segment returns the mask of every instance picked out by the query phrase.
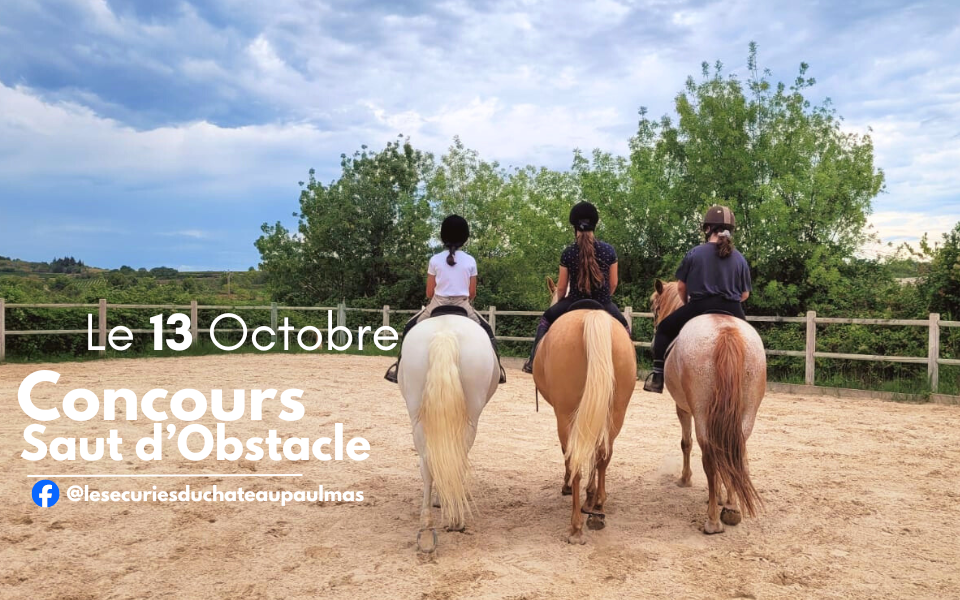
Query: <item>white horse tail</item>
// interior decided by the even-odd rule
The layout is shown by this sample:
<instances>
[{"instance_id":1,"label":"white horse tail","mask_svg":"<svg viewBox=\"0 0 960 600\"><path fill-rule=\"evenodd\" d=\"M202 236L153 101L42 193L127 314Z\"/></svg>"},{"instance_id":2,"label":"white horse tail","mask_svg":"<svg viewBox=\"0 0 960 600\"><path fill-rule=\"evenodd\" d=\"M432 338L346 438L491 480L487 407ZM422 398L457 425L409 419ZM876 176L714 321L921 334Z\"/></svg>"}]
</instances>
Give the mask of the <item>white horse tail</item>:
<instances>
[{"instance_id":1,"label":"white horse tail","mask_svg":"<svg viewBox=\"0 0 960 600\"><path fill-rule=\"evenodd\" d=\"M610 451L610 413L616 385L612 354L612 344L611 327L614 321L604 310L593 310L585 315L583 323L583 338L587 362L586 380L582 397L572 423L565 456L569 464L571 480L567 483L572 485L573 478L580 474L589 479L595 468L598 450L602 449L603 455L608 455Z\"/></svg>"},{"instance_id":2,"label":"white horse tail","mask_svg":"<svg viewBox=\"0 0 960 600\"><path fill-rule=\"evenodd\" d=\"M441 330L435 333L430 341L428 353L428 365L422 402L420 408L420 421L423 428L426 448L426 462L440 500L442 516L448 523L462 524L470 512L469 499L469 479L470 469L466 436L468 421L465 395L461 381L459 363L460 354L459 341L454 332Z\"/></svg>"}]
</instances>

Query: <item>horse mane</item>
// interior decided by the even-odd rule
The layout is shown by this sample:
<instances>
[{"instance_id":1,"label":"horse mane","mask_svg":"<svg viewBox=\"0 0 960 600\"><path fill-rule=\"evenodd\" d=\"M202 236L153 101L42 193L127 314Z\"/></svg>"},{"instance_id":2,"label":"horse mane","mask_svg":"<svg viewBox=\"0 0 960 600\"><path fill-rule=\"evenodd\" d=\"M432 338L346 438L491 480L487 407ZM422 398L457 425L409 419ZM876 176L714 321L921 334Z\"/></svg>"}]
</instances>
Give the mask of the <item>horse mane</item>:
<instances>
[{"instance_id":1,"label":"horse mane","mask_svg":"<svg viewBox=\"0 0 960 600\"><path fill-rule=\"evenodd\" d=\"M677 282L671 282L662 284L662 292L654 292L651 296L651 305L653 309L657 314L657 323L679 308L684 304L681 299L677 287Z\"/></svg>"}]
</instances>

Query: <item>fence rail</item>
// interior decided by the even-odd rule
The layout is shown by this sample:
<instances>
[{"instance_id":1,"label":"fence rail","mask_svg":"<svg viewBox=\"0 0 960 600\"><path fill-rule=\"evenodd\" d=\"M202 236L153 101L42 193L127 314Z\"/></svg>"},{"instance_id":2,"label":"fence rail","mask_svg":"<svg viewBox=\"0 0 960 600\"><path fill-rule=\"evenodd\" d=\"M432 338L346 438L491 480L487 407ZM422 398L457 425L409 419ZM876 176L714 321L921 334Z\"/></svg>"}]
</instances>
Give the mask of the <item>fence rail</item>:
<instances>
[{"instance_id":1,"label":"fence rail","mask_svg":"<svg viewBox=\"0 0 960 600\"><path fill-rule=\"evenodd\" d=\"M747 316L749 322L776 323L806 323L805 351L766 349L766 355L773 356L803 357L805 362L805 385L814 385L816 372L816 359L829 359L918 364L927 364L927 373L931 392L939 392L939 366L960 366L960 359L940 358L940 329L960 327L960 321L941 321L939 313L931 313L928 319L877 319L818 317L815 311L808 311L804 317L770 316ZM199 340L198 333L210 330L198 328L198 313L202 310L251 310L270 311L270 328L276 332L279 310L300 312L337 311L337 326L346 327L346 313L351 312L381 314L383 326L390 326L390 315L415 314L419 309L395 309L386 304L381 308L348 307L343 303L336 306L314 307L279 306L275 302L268 305L199 305L195 300L188 305L172 304L110 304L103 298L96 304L69 303L65 304L40 303L36 304L6 303L0 297L0 363L6 359L6 336L73 335L88 333L86 329L54 330L5 330L6 309L60 309L81 308L98 310L98 345L105 348L107 340L107 315L109 309L135 309L190 310L191 332L195 345ZM816 350L817 325L830 324L923 327L928 328L928 354L922 357L873 355L821 352ZM496 320L498 316L541 316L541 311L498 310L494 305L480 312L486 316L498 341L532 342L534 338L522 336L496 336ZM634 312L631 306L623 308L624 315L632 325L634 319L652 319L654 314L648 312ZM651 347L651 341L634 341L636 347ZM151 333L153 329L133 329L133 333ZM221 329L226 333L240 329ZM329 328L318 328L329 333Z\"/></svg>"}]
</instances>

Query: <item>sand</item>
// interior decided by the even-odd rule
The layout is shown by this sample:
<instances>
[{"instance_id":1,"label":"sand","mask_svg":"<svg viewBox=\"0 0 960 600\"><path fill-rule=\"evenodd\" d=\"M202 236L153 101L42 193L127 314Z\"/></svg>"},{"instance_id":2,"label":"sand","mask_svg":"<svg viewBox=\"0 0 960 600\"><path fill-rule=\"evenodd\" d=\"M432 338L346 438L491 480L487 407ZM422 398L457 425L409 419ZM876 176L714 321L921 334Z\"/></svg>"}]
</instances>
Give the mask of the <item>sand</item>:
<instances>
[{"instance_id":1,"label":"sand","mask_svg":"<svg viewBox=\"0 0 960 600\"><path fill-rule=\"evenodd\" d=\"M195 358L127 359L80 363L0 366L0 502L0 596L7 598L514 598L953 598L960 597L960 407L770 395L763 401L749 446L753 479L765 503L765 512L717 536L703 535L707 491L695 447L693 488L678 488L680 431L670 397L635 393L609 469L606 530L587 532L588 544L574 547L561 540L569 519L570 499L560 495L562 464L552 411L544 402L535 413L532 379L513 368L484 413L472 454L478 509L464 533L440 532L438 553L431 561L419 558L415 548L421 483L406 410L398 389L381 378L389 359L333 355L239 355ZM371 443L370 458L362 462L187 461L168 445L161 462L143 463L132 452L133 441L152 432L150 422L54 421L43 436L105 436L111 427L119 428L126 452L124 461L27 462L22 431L32 422L17 406L17 390L24 376L43 367L61 373L60 384L40 386L34 395L38 405L55 407L70 389L130 388L140 395L153 387L210 389L301 388L307 415L293 424L278 420L279 407L268 405L262 423L245 419L228 425L228 434L245 439L276 428L282 437L330 436L335 422L344 422L347 437L363 436ZM85 503L66 500L66 488L79 482L97 490L205 489L244 490L363 490L364 502L234 503ZM200 474L303 473L301 478L135 479L57 480L62 496L57 505L43 510L30 500L31 474ZM208 415L198 422L215 427Z\"/></svg>"}]
</instances>

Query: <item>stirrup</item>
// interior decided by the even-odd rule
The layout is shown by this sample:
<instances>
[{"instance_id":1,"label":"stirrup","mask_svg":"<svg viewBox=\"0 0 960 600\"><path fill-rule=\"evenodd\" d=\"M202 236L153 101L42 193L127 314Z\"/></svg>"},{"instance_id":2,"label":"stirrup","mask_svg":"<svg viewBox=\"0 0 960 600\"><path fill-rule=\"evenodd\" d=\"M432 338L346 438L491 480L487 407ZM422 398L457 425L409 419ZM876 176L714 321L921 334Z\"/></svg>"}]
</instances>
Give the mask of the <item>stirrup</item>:
<instances>
[{"instance_id":1,"label":"stirrup","mask_svg":"<svg viewBox=\"0 0 960 600\"><path fill-rule=\"evenodd\" d=\"M498 363L500 375L499 384L504 384L507 380L505 371L502 365Z\"/></svg>"},{"instance_id":2,"label":"stirrup","mask_svg":"<svg viewBox=\"0 0 960 600\"><path fill-rule=\"evenodd\" d=\"M643 388L644 391L663 394L664 380L663 373L650 372L646 379Z\"/></svg>"},{"instance_id":3,"label":"stirrup","mask_svg":"<svg viewBox=\"0 0 960 600\"><path fill-rule=\"evenodd\" d=\"M398 383L398 374L399 360L389 367L385 375L384 374L384 379L393 383Z\"/></svg>"},{"instance_id":4,"label":"stirrup","mask_svg":"<svg viewBox=\"0 0 960 600\"><path fill-rule=\"evenodd\" d=\"M524 373L532 374L533 372L533 361L528 359L523 365L521 369Z\"/></svg>"}]
</instances>

